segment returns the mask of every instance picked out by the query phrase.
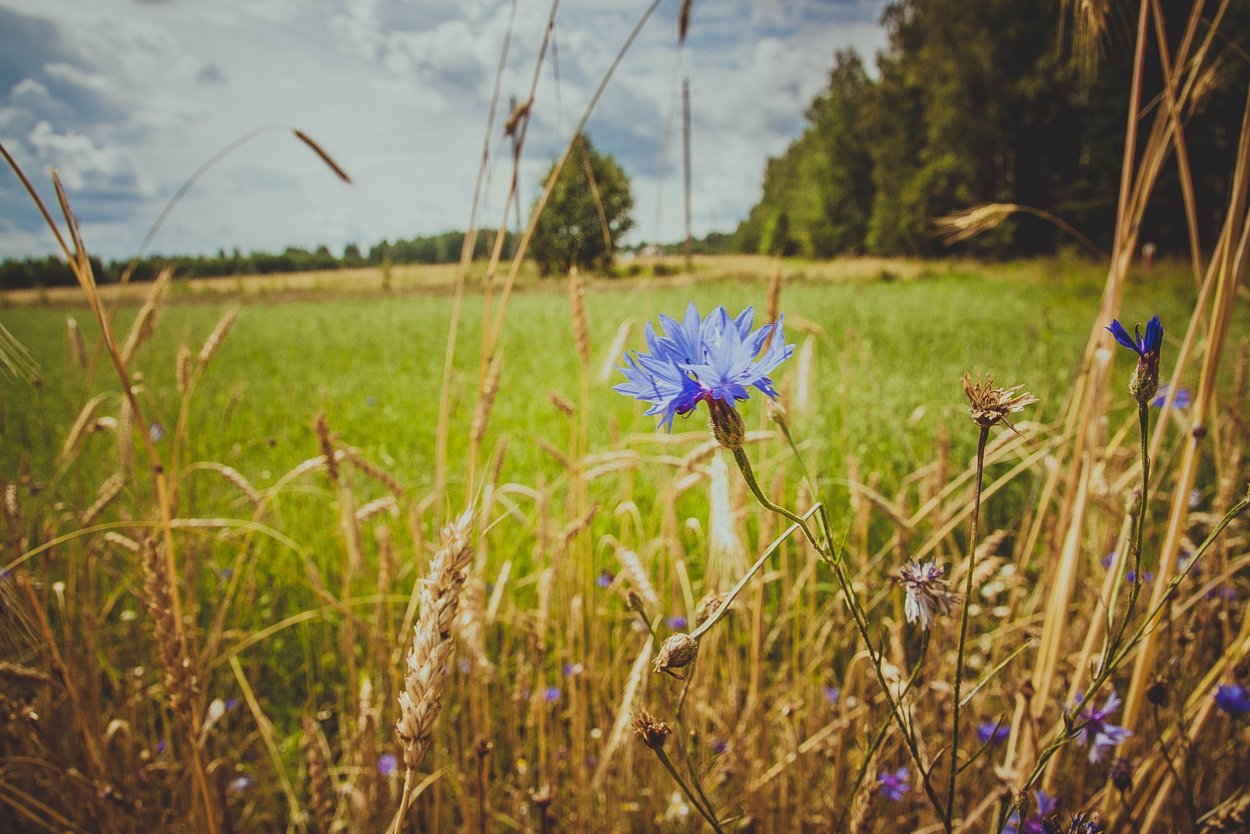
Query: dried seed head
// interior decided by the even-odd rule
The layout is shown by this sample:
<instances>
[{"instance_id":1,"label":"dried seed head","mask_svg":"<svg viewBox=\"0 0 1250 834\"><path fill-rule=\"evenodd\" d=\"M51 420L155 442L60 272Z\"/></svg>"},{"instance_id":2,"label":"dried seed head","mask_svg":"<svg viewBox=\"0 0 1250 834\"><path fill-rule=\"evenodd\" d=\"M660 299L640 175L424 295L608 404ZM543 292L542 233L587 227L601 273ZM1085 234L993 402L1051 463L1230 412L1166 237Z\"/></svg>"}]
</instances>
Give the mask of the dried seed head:
<instances>
[{"instance_id":1,"label":"dried seed head","mask_svg":"<svg viewBox=\"0 0 1250 834\"><path fill-rule=\"evenodd\" d=\"M963 383L965 393L970 403L969 413L976 424L983 428L991 427L1001 421L1014 431L1014 427L1007 419L1008 415L1022 410L1038 400L1030 394L1020 392L1021 386L1016 386L1006 389L993 387L991 374L986 374L983 381L965 372Z\"/></svg>"},{"instance_id":2,"label":"dried seed head","mask_svg":"<svg viewBox=\"0 0 1250 834\"><path fill-rule=\"evenodd\" d=\"M560 411L568 417L574 416L576 409L572 401L560 393L551 389L548 393L548 397L551 403Z\"/></svg>"},{"instance_id":3,"label":"dried seed head","mask_svg":"<svg viewBox=\"0 0 1250 834\"><path fill-rule=\"evenodd\" d=\"M325 414L320 412L315 419L315 429L328 474L332 482L337 483L339 476L338 460L336 456L332 437Z\"/></svg>"},{"instance_id":4,"label":"dried seed head","mask_svg":"<svg viewBox=\"0 0 1250 834\"><path fill-rule=\"evenodd\" d=\"M696 605L696 625L700 625L708 619L720 608L728 594L713 591L706 594Z\"/></svg>"},{"instance_id":5,"label":"dried seed head","mask_svg":"<svg viewBox=\"0 0 1250 834\"><path fill-rule=\"evenodd\" d=\"M686 667L694 661L698 651L698 641L688 634L679 632L671 635L664 642L655 660L654 666L655 672L665 672L669 674L675 674L672 670Z\"/></svg>"},{"instance_id":6,"label":"dried seed head","mask_svg":"<svg viewBox=\"0 0 1250 834\"><path fill-rule=\"evenodd\" d=\"M1134 768L1129 760L1123 757L1118 757L1113 760L1110 770L1109 780L1116 789L1122 792L1127 792L1132 789L1133 783Z\"/></svg>"},{"instance_id":7,"label":"dried seed head","mask_svg":"<svg viewBox=\"0 0 1250 834\"><path fill-rule=\"evenodd\" d=\"M1146 697L1149 702L1156 706L1162 706L1166 704L1168 697L1168 688L1165 680L1161 677L1156 677L1146 690Z\"/></svg>"},{"instance_id":8,"label":"dried seed head","mask_svg":"<svg viewBox=\"0 0 1250 834\"><path fill-rule=\"evenodd\" d=\"M671 734L671 730L666 723L656 718L644 710L640 710L633 714L633 725L636 734L647 747L657 751L663 748L667 738Z\"/></svg>"}]
</instances>

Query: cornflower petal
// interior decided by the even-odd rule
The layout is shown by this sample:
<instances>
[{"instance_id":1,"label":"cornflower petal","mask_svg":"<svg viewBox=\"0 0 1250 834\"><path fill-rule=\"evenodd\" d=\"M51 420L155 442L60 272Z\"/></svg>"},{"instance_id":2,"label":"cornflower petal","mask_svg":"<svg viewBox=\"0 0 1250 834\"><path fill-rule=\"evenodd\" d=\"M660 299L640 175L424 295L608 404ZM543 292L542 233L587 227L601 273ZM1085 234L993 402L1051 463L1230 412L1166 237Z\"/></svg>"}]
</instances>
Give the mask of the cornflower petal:
<instances>
[{"instance_id":1,"label":"cornflower petal","mask_svg":"<svg viewBox=\"0 0 1250 834\"><path fill-rule=\"evenodd\" d=\"M1133 351L1139 355L1143 352L1139 343L1124 327L1118 320L1113 320L1111 325L1106 327L1116 340L1120 344L1126 348Z\"/></svg>"}]
</instances>

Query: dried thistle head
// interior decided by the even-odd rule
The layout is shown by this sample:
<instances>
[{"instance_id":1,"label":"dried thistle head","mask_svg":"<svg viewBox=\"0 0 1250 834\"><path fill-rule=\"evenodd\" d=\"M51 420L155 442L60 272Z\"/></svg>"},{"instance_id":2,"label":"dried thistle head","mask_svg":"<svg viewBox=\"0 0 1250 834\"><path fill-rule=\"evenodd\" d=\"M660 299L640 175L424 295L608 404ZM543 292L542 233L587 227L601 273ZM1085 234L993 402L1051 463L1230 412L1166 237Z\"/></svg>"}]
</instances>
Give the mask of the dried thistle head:
<instances>
[{"instance_id":1,"label":"dried thistle head","mask_svg":"<svg viewBox=\"0 0 1250 834\"><path fill-rule=\"evenodd\" d=\"M1007 419L1008 415L1018 412L1038 401L1036 397L1026 392L1021 392L1021 385L1005 389L993 387L992 375L986 374L984 380L965 372L963 383L964 390L970 404L969 412L974 422L982 428L988 428L1002 422L1014 431L1016 430Z\"/></svg>"},{"instance_id":2,"label":"dried thistle head","mask_svg":"<svg viewBox=\"0 0 1250 834\"><path fill-rule=\"evenodd\" d=\"M664 672L675 677L683 677L672 670L683 668L691 664L697 655L698 641L688 634L679 632L671 635L664 642L655 660L654 666L655 672Z\"/></svg>"},{"instance_id":3,"label":"dried thistle head","mask_svg":"<svg viewBox=\"0 0 1250 834\"><path fill-rule=\"evenodd\" d=\"M669 726L646 711L641 709L633 714L634 731L641 741L649 748L657 751L663 748L667 738L671 733Z\"/></svg>"},{"instance_id":4,"label":"dried thistle head","mask_svg":"<svg viewBox=\"0 0 1250 834\"><path fill-rule=\"evenodd\" d=\"M696 604L696 625L700 625L707 620L720 608L727 596L726 594L715 591L710 591Z\"/></svg>"}]
</instances>

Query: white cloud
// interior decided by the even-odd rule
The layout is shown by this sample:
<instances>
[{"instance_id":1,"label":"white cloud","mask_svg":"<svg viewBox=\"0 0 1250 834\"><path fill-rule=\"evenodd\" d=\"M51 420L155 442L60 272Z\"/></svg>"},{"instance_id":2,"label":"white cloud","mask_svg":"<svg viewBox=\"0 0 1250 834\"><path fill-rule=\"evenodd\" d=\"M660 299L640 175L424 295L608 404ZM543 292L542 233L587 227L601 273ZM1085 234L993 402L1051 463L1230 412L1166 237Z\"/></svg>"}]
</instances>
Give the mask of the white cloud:
<instances>
[{"instance_id":1,"label":"white cloud","mask_svg":"<svg viewBox=\"0 0 1250 834\"><path fill-rule=\"evenodd\" d=\"M154 197L155 189L142 174L131 155L116 147L99 146L88 137L74 132L57 133L47 121L40 121L26 138L39 163L56 168L67 192L88 191L103 195L114 194Z\"/></svg>"},{"instance_id":2,"label":"white cloud","mask_svg":"<svg viewBox=\"0 0 1250 834\"><path fill-rule=\"evenodd\" d=\"M44 56L9 49L0 70L16 73L0 92L0 130L33 176L53 164L81 195L117 188L114 202L71 195L93 247L108 258L129 255L166 199L198 165L250 130L273 122L300 127L321 142L352 175L357 185L348 189L289 135L277 129L258 136L225 157L196 184L163 230L154 248L166 252L347 243L425 234L466 226L491 93L511 13L511 0L477 0L455 4L437 0L221 0L215 3L137 3L132 0L0 0L42 38ZM732 228L757 198L765 161L798 135L809 99L824 85L835 49L856 43L866 56L884 43L875 21L884 0L727 0L696 4L685 54L676 53L676 3L662 6L624 60L589 125L597 147L615 154L635 181L637 239L680 237L680 134L669 135L664 183L656 179L666 124L680 104L678 78L689 73L693 95L695 232ZM542 173L559 150L643 7L632 0L564 0L538 88L521 176L521 204L527 213ZM495 226L502 214L510 159L502 132L509 96L526 97L550 7L550 0L519 0L491 148L497 157L479 222ZM0 256L33 254L28 226L0 228ZM0 195L7 206L16 199L8 189ZM670 127L680 131L680 110Z\"/></svg>"}]
</instances>

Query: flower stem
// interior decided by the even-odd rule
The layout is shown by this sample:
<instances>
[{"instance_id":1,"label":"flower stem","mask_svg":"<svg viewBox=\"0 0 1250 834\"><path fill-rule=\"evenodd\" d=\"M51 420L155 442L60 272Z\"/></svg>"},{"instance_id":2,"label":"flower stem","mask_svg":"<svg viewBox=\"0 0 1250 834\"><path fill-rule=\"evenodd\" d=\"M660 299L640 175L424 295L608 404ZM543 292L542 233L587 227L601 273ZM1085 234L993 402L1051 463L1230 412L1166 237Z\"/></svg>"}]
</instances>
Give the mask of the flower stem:
<instances>
[{"instance_id":1,"label":"flower stem","mask_svg":"<svg viewBox=\"0 0 1250 834\"><path fill-rule=\"evenodd\" d=\"M979 526L979 515L982 493L982 481L985 449L989 432L989 426L981 426L977 450L975 492L966 569L965 595L963 601L954 675L953 710L952 718L950 774L947 795L944 829L948 834L952 831L958 766L961 708L961 688L969 615L969 608L973 587L973 577Z\"/></svg>"},{"instance_id":2,"label":"flower stem","mask_svg":"<svg viewBox=\"0 0 1250 834\"><path fill-rule=\"evenodd\" d=\"M939 817L947 818L940 798L932 785L928 769L923 762L914 733L909 725L901 704L894 696L882 670L882 652L874 650L866 618L850 580L833 551L831 526L826 509L818 502L803 518L771 502L761 491L755 478L748 456L741 448L734 450L735 460L755 498L767 509L790 520L801 529L811 545L817 550L823 561L832 568L857 630L867 649L880 688L912 759L923 778L923 785L930 801ZM824 542L818 541L807 525L806 517L819 507ZM708 627L706 622L700 631Z\"/></svg>"},{"instance_id":3,"label":"flower stem","mask_svg":"<svg viewBox=\"0 0 1250 834\"><path fill-rule=\"evenodd\" d=\"M705 808L697 798L673 765L669 758L662 748L654 748L657 757L678 785L689 802L696 808L717 834L724 834L715 817L710 810Z\"/></svg>"},{"instance_id":4,"label":"flower stem","mask_svg":"<svg viewBox=\"0 0 1250 834\"><path fill-rule=\"evenodd\" d=\"M775 504L767 498L761 490L753 473L749 458L743 449L739 448L733 451L735 459L750 489L757 500L767 509L786 518L799 525L806 538L816 550L823 553L824 549L811 532L803 518L782 507Z\"/></svg>"}]
</instances>

